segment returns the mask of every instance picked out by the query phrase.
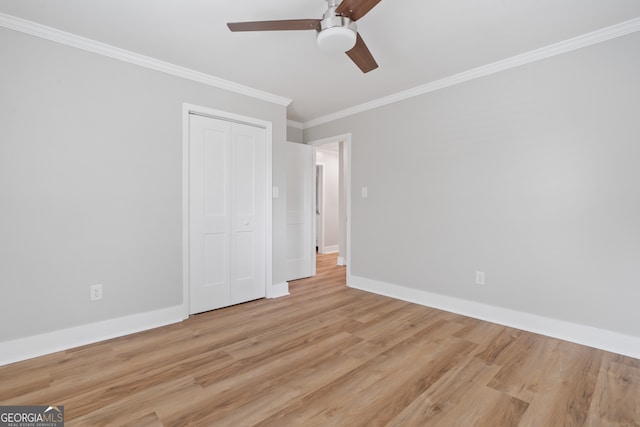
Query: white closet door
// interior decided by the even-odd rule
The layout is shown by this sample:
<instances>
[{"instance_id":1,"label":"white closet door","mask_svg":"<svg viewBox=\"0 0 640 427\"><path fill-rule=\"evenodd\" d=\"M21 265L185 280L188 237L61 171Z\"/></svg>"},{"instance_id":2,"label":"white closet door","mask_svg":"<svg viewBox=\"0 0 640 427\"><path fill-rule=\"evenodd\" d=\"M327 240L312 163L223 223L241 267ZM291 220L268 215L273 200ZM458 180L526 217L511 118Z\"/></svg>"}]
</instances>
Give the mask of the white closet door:
<instances>
[{"instance_id":1,"label":"white closet door","mask_svg":"<svg viewBox=\"0 0 640 427\"><path fill-rule=\"evenodd\" d=\"M265 297L266 252L265 243L266 230L265 217L266 192L265 187L265 130L260 128L232 123L232 155L231 160L233 167L231 183L231 232L231 254L230 303L234 304Z\"/></svg>"},{"instance_id":2,"label":"white closet door","mask_svg":"<svg viewBox=\"0 0 640 427\"><path fill-rule=\"evenodd\" d=\"M265 133L263 129L206 117L190 115L189 157L190 265L190 314L197 313L263 297L265 296L265 192L264 188L265 170Z\"/></svg>"}]
</instances>

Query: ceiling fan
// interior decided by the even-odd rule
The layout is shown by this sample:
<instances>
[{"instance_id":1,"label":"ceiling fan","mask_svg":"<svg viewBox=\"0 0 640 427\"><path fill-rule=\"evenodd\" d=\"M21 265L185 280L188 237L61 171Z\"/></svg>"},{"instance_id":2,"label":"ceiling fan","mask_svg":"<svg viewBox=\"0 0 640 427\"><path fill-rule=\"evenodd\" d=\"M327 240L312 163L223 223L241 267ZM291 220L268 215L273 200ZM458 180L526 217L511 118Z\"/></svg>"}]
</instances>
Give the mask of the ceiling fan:
<instances>
[{"instance_id":1,"label":"ceiling fan","mask_svg":"<svg viewBox=\"0 0 640 427\"><path fill-rule=\"evenodd\" d=\"M227 25L231 31L270 31L293 30L317 30L317 45L324 50L332 52L345 52L358 67L365 73L377 69L378 65L362 38L357 31L356 21L368 13L368 12L382 0L328 0L328 9L324 14L322 19L308 19L265 21L242 22L228 23Z\"/></svg>"}]
</instances>

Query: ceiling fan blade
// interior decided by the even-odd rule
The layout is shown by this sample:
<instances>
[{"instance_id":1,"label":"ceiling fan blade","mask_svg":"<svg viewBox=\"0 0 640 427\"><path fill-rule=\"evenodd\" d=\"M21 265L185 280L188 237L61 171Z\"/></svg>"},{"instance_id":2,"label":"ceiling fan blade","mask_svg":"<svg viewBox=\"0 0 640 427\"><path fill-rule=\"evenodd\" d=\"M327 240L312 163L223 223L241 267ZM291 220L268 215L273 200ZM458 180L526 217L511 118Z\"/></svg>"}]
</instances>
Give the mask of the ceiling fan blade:
<instances>
[{"instance_id":1,"label":"ceiling fan blade","mask_svg":"<svg viewBox=\"0 0 640 427\"><path fill-rule=\"evenodd\" d=\"M361 36L357 34L356 44L352 49L346 52L346 53L356 65L360 68L363 73L366 73L375 69L379 67L372 55Z\"/></svg>"},{"instance_id":2,"label":"ceiling fan blade","mask_svg":"<svg viewBox=\"0 0 640 427\"><path fill-rule=\"evenodd\" d=\"M227 23L228 28L233 32L242 31L272 31L295 30L315 30L320 28L320 19L300 19L298 20L287 20L265 21L241 22Z\"/></svg>"},{"instance_id":3,"label":"ceiling fan blade","mask_svg":"<svg viewBox=\"0 0 640 427\"><path fill-rule=\"evenodd\" d=\"M382 0L343 0L336 10L336 14L341 15L348 17L353 21L356 21L361 18L369 12L372 8L378 4Z\"/></svg>"}]
</instances>

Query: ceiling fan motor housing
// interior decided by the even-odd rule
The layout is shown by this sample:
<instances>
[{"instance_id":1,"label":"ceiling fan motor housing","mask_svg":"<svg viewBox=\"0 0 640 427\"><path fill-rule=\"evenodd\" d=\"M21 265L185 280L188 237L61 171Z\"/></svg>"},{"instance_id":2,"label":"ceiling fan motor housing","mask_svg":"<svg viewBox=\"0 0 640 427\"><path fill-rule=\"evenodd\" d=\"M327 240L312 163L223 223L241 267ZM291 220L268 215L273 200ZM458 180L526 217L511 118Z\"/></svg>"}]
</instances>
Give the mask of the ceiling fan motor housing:
<instances>
[{"instance_id":1,"label":"ceiling fan motor housing","mask_svg":"<svg viewBox=\"0 0 640 427\"><path fill-rule=\"evenodd\" d=\"M357 34L357 24L347 17L336 15L335 11L340 2L329 0L329 9L326 11L320 24L320 29L317 36L317 42L320 49L331 52L345 52L350 50L355 46Z\"/></svg>"}]
</instances>

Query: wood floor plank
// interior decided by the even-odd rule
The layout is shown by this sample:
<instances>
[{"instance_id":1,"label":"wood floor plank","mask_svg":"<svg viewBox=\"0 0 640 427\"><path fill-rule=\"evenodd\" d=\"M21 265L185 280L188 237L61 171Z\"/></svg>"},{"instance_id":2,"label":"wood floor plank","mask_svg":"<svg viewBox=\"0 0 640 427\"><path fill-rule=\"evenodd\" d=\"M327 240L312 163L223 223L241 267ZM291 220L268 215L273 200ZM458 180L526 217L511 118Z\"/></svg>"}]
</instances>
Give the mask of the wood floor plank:
<instances>
[{"instance_id":1,"label":"wood floor plank","mask_svg":"<svg viewBox=\"0 0 640 427\"><path fill-rule=\"evenodd\" d=\"M385 425L423 393L431 387L441 378L465 359L469 358L477 344L453 337L439 342L439 346L429 355L424 354L412 365L412 369L401 369L389 375L377 383L363 391L354 402L349 411L351 416L340 425L381 426ZM381 388L387 390L386 396L381 396L378 390Z\"/></svg>"},{"instance_id":2,"label":"wood floor plank","mask_svg":"<svg viewBox=\"0 0 640 427\"><path fill-rule=\"evenodd\" d=\"M640 369L640 359L636 359L629 357L617 354L610 354L609 357L610 360L619 363L627 365L634 368Z\"/></svg>"},{"instance_id":3,"label":"wood floor plank","mask_svg":"<svg viewBox=\"0 0 640 427\"><path fill-rule=\"evenodd\" d=\"M480 344L484 344L484 350L479 353L478 357L488 362L500 365L504 365L509 360L510 354L508 350L516 343L522 332L512 328L495 325L486 322L482 322L477 327L467 333L459 333L456 335Z\"/></svg>"},{"instance_id":4,"label":"wood floor plank","mask_svg":"<svg viewBox=\"0 0 640 427\"><path fill-rule=\"evenodd\" d=\"M381 337L387 337L390 332L396 332L403 329L412 329L416 326L427 325L433 323L429 319L435 318L434 313L428 312L415 305L410 305L405 308L383 314L359 328L354 334L366 340L372 340Z\"/></svg>"},{"instance_id":5,"label":"wood floor plank","mask_svg":"<svg viewBox=\"0 0 640 427\"><path fill-rule=\"evenodd\" d=\"M354 331L354 335L364 338L362 342L346 350L345 353L364 361L368 360L389 349L401 342L427 329L432 330L438 326L442 320L434 320L434 313L420 310L414 310L410 308L395 318L393 324L384 315L373 321Z\"/></svg>"},{"instance_id":6,"label":"wood floor plank","mask_svg":"<svg viewBox=\"0 0 640 427\"><path fill-rule=\"evenodd\" d=\"M368 323L377 319L379 319L389 313L404 309L411 305L410 303L399 300L390 299L387 301L374 300L374 304L365 307L361 306L357 312L349 313L349 317L362 323Z\"/></svg>"},{"instance_id":7,"label":"wood floor plank","mask_svg":"<svg viewBox=\"0 0 640 427\"><path fill-rule=\"evenodd\" d=\"M238 407L256 398L256 394L283 381L287 381L287 376L302 369L308 364L313 362L322 357L328 357L332 352L339 351L361 340L346 332L340 332L318 343L314 347L299 348L276 359L264 365L255 366L235 375L204 386L207 397L191 407L187 414L181 409L176 413L161 418L171 425L208 425ZM198 383L203 384L202 379L197 379Z\"/></svg>"},{"instance_id":8,"label":"wood floor plank","mask_svg":"<svg viewBox=\"0 0 640 427\"><path fill-rule=\"evenodd\" d=\"M284 350L283 345L291 346L298 342L302 345L310 345L313 341L313 337L325 330L330 334L335 332L336 328L343 330L350 330L356 327L359 323L349 319L335 315L331 312L326 312L301 322L285 325L279 328L273 328L260 334L254 335L238 341L224 347L224 351L237 359L247 359L261 355L266 355L268 351L276 349L280 351Z\"/></svg>"},{"instance_id":9,"label":"wood floor plank","mask_svg":"<svg viewBox=\"0 0 640 427\"><path fill-rule=\"evenodd\" d=\"M127 425L136 426L140 423L145 423L153 425L162 422L155 412L148 412L153 409L147 406L148 395L153 395L158 406L167 405L184 405L187 397L191 402L204 394L202 388L187 375L161 383L151 384L146 389L133 390L127 393L127 399L115 401L107 398L104 404L96 407L91 412L76 410L76 401L70 401L65 407L65 418L72 418L70 422L64 422L70 426L102 426L106 425L115 426ZM112 395L117 392L105 389L103 393ZM67 407L69 407L69 416L67 417Z\"/></svg>"},{"instance_id":10,"label":"wood floor plank","mask_svg":"<svg viewBox=\"0 0 640 427\"><path fill-rule=\"evenodd\" d=\"M262 421L255 425L262 426L303 425L308 426L339 425L342 420L349 417L351 404L357 397L364 390L386 377L389 373L402 369L405 363L415 363L423 354L432 354L439 345L423 340L415 340L410 342L407 340L393 347L385 352L362 364L347 375L342 376L326 386L302 398L292 401L289 406L282 411ZM335 394L343 397L338 400L334 399Z\"/></svg>"},{"instance_id":11,"label":"wood floor plank","mask_svg":"<svg viewBox=\"0 0 640 427\"><path fill-rule=\"evenodd\" d=\"M51 384L50 374L46 372L26 372L19 376L12 375L10 376L2 376L2 381L0 381L0 401L11 401L14 397L40 391L39 390L47 389Z\"/></svg>"},{"instance_id":12,"label":"wood floor plank","mask_svg":"<svg viewBox=\"0 0 640 427\"><path fill-rule=\"evenodd\" d=\"M290 296L274 299L262 299L193 316L183 322L0 367L0 405L64 405L67 425L72 426L315 426L472 426L476 427L581 425L590 426L640 426L640 360L630 358L346 287L344 267L337 267L335 255L318 255L316 277L290 282Z\"/></svg>"},{"instance_id":13,"label":"wood floor plank","mask_svg":"<svg viewBox=\"0 0 640 427\"><path fill-rule=\"evenodd\" d=\"M640 426L640 368L636 367L635 359L626 358L622 359L616 355L605 354L587 419L586 425L591 427L608 426Z\"/></svg>"},{"instance_id":14,"label":"wood floor plank","mask_svg":"<svg viewBox=\"0 0 640 427\"><path fill-rule=\"evenodd\" d=\"M110 405L117 405L122 402L123 396L127 396L127 405L134 396L141 396L140 401L151 390L158 390L152 394L156 399L159 392L165 390L169 392L176 386L170 385L174 380L180 383L185 383L189 386L196 383L191 375L195 372L200 372L210 368L212 362L221 359L212 353L199 354L175 364L165 367L152 366L147 369L140 366L128 367L129 375L117 376L113 380L102 382L98 387L94 386L89 389L84 389L79 392L71 392L65 400L69 409L70 416L77 417L92 413ZM136 409L143 410L141 405Z\"/></svg>"},{"instance_id":15,"label":"wood floor plank","mask_svg":"<svg viewBox=\"0 0 640 427\"><path fill-rule=\"evenodd\" d=\"M478 420L476 425L481 426L515 426L519 424L522 417L529 406L526 402L512 397L502 397L497 404L484 413Z\"/></svg>"},{"instance_id":16,"label":"wood floor plank","mask_svg":"<svg viewBox=\"0 0 640 427\"><path fill-rule=\"evenodd\" d=\"M217 424L231 426L254 425L266 419L283 410L286 411L293 401L297 400L303 396L310 394L346 375L362 364L363 361L339 352L330 355L328 358L320 357L310 363L302 369L285 376L284 381L268 389L256 394L256 398L217 418L213 424Z\"/></svg>"},{"instance_id":17,"label":"wood floor plank","mask_svg":"<svg viewBox=\"0 0 640 427\"><path fill-rule=\"evenodd\" d=\"M561 340L540 336L533 334L523 334L515 341L509 354L511 355L496 376L489 382L488 386L518 399L530 402L540 389L540 384L544 377L548 366L539 362L543 360L550 360Z\"/></svg>"},{"instance_id":18,"label":"wood floor plank","mask_svg":"<svg viewBox=\"0 0 640 427\"><path fill-rule=\"evenodd\" d=\"M349 329L352 322L349 318L319 329L305 336L298 337L269 348L261 353L244 358L238 359L232 364L221 370L212 371L195 377L204 388L228 379L235 380L256 368L261 369L268 366L272 363L280 363L291 358L295 359L303 352L310 353L314 350L322 351L329 341L337 338L336 345L343 340L347 340L353 345L363 340L344 331Z\"/></svg>"},{"instance_id":19,"label":"wood floor plank","mask_svg":"<svg viewBox=\"0 0 640 427\"><path fill-rule=\"evenodd\" d=\"M462 427L472 425L478 427L505 427L518 426L523 415L528 409L528 403L514 397L502 394L491 393L486 387L478 391L484 403L471 408L470 405L462 405L458 410L464 415L443 421L450 426L458 425ZM476 410L481 407L481 411Z\"/></svg>"},{"instance_id":20,"label":"wood floor plank","mask_svg":"<svg viewBox=\"0 0 640 427\"><path fill-rule=\"evenodd\" d=\"M532 398L527 412L523 418L520 425L534 427L542 424L546 426L584 426L590 408L604 352L567 342L561 342L546 362L545 376L540 381L539 390Z\"/></svg>"},{"instance_id":21,"label":"wood floor plank","mask_svg":"<svg viewBox=\"0 0 640 427\"><path fill-rule=\"evenodd\" d=\"M389 422L388 426L399 427L410 425L434 425L445 415L452 411L466 398L467 393L479 391L498 371L499 367L485 362L472 356L467 363L462 363L443 376L408 405Z\"/></svg>"},{"instance_id":22,"label":"wood floor plank","mask_svg":"<svg viewBox=\"0 0 640 427\"><path fill-rule=\"evenodd\" d=\"M163 426L156 413L149 413L138 418L134 420L129 423L124 423L120 425L126 427L128 426L133 427L161 427Z\"/></svg>"}]
</instances>

